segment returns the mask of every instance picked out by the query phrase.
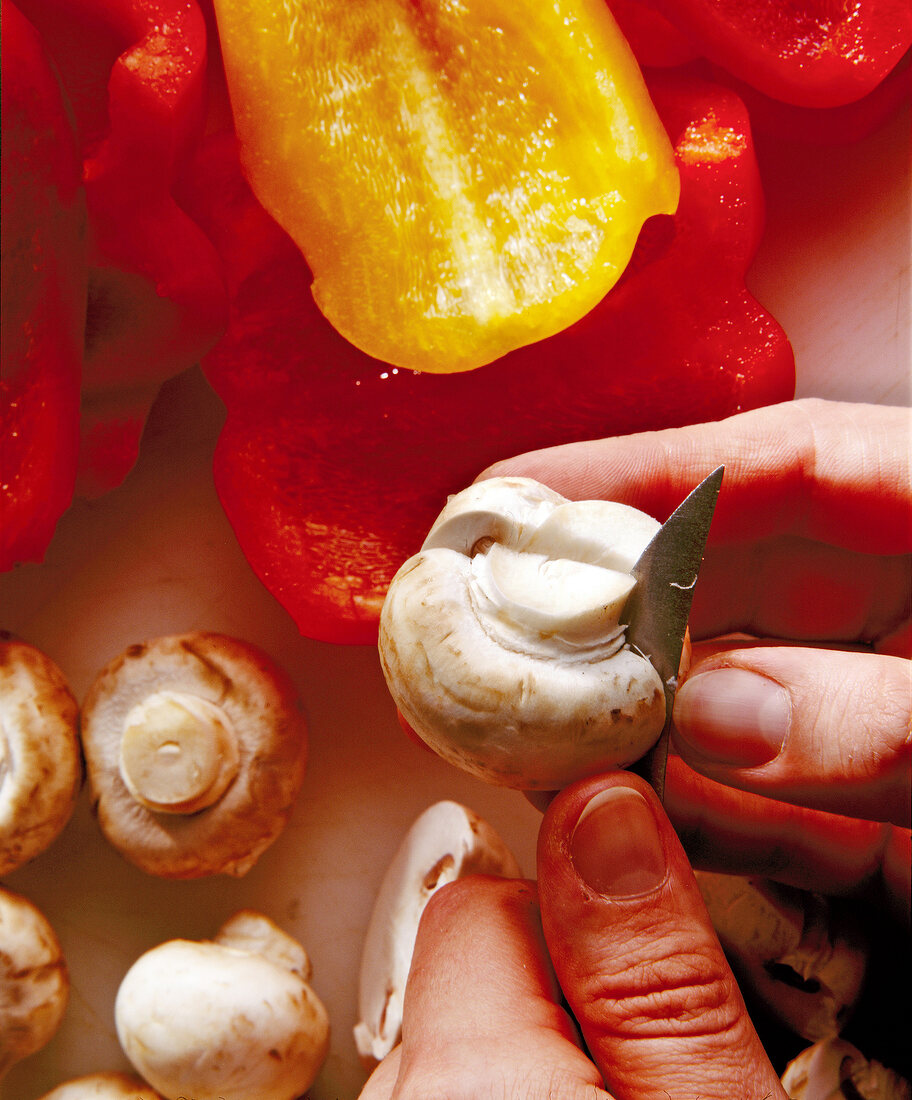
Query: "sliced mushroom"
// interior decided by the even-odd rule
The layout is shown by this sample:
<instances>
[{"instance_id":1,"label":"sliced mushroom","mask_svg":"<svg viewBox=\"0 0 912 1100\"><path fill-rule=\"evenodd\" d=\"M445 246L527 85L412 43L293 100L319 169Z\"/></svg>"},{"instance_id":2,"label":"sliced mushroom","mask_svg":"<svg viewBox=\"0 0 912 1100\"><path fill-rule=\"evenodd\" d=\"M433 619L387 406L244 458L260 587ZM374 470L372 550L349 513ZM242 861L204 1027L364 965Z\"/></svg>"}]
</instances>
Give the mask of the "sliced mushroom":
<instances>
[{"instance_id":1,"label":"sliced mushroom","mask_svg":"<svg viewBox=\"0 0 912 1100\"><path fill-rule=\"evenodd\" d=\"M397 1045L401 1032L403 997L421 916L432 895L447 883L474 873L518 878L522 873L513 854L492 826L465 807L453 801L440 801L423 812L408 830L384 875L367 930L361 961L359 992L359 1020L354 1030L355 1042L365 1068L371 1069Z\"/></svg>"},{"instance_id":2,"label":"sliced mushroom","mask_svg":"<svg viewBox=\"0 0 912 1100\"><path fill-rule=\"evenodd\" d=\"M124 977L115 999L115 1024L122 1048L138 1073L169 1100L183 1096L203 1100L293 1100L311 1086L329 1050L329 1022L325 1008L308 983L312 969L304 948L263 915L246 909L225 923L212 941L171 940L152 949L138 959Z\"/></svg>"},{"instance_id":3,"label":"sliced mushroom","mask_svg":"<svg viewBox=\"0 0 912 1100\"><path fill-rule=\"evenodd\" d=\"M60 833L71 817L82 784L83 768L78 732L78 708L61 671L52 660L33 646L0 633L0 874L8 874L44 851Z\"/></svg>"},{"instance_id":4,"label":"sliced mushroom","mask_svg":"<svg viewBox=\"0 0 912 1100\"><path fill-rule=\"evenodd\" d=\"M50 924L36 906L25 898L0 887L0 1079L16 1063L44 1047L56 1032L63 1018L69 995L69 976L60 944Z\"/></svg>"},{"instance_id":5,"label":"sliced mushroom","mask_svg":"<svg viewBox=\"0 0 912 1100\"><path fill-rule=\"evenodd\" d=\"M137 1076L118 1072L103 1072L82 1076L61 1084L38 1099L41 1100L163 1100L159 1093L151 1089L149 1085Z\"/></svg>"},{"instance_id":6,"label":"sliced mushroom","mask_svg":"<svg viewBox=\"0 0 912 1100\"><path fill-rule=\"evenodd\" d=\"M243 876L283 830L304 779L308 736L302 705L288 676L257 647L221 634L198 632L161 638L132 647L105 668L91 688L83 705L82 734L91 791L100 826L109 841L129 860L149 873L170 878L189 878L219 873Z\"/></svg>"},{"instance_id":7,"label":"sliced mushroom","mask_svg":"<svg viewBox=\"0 0 912 1100\"><path fill-rule=\"evenodd\" d=\"M842 1039L830 1038L818 1042L807 1048L788 1064L781 1080L791 1100L912 1100L912 1087L909 1082L890 1069L873 1060L869 1061L856 1047Z\"/></svg>"},{"instance_id":8,"label":"sliced mushroom","mask_svg":"<svg viewBox=\"0 0 912 1100\"><path fill-rule=\"evenodd\" d=\"M717 934L739 978L785 1025L810 1042L837 1035L849 1019L860 994L870 949L858 920L834 900L766 880L699 871L696 878Z\"/></svg>"},{"instance_id":9,"label":"sliced mushroom","mask_svg":"<svg viewBox=\"0 0 912 1100\"><path fill-rule=\"evenodd\" d=\"M660 525L649 516L623 504L601 501L570 501L529 478L499 478L477 483L450 499L431 529L420 552L402 564L389 588L380 617L380 659L389 689L406 723L435 751L450 762L487 781L526 790L560 788L580 777L637 761L656 742L665 721L665 698L661 678L646 658L625 645L623 610L635 582L629 571Z\"/></svg>"}]
</instances>

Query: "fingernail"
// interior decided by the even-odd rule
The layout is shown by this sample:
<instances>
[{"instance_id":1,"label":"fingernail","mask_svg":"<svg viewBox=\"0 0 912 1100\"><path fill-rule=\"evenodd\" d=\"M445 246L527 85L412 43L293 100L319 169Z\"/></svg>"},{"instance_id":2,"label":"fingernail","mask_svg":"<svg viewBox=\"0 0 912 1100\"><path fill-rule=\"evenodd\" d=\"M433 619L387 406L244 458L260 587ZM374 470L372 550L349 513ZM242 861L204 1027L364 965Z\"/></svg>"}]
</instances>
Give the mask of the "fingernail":
<instances>
[{"instance_id":1,"label":"fingernail","mask_svg":"<svg viewBox=\"0 0 912 1100\"><path fill-rule=\"evenodd\" d=\"M782 749L788 734L791 717L791 700L785 689L769 678L745 669L726 668L699 673L684 683L678 691L674 708L676 737L704 757L720 763L742 767L758 766L774 759Z\"/></svg>"},{"instance_id":2,"label":"fingernail","mask_svg":"<svg viewBox=\"0 0 912 1100\"><path fill-rule=\"evenodd\" d=\"M578 874L591 889L606 897L618 899L651 893L661 885L666 875L665 853L655 817L645 797L629 787L617 786L601 791L592 798L580 816L570 842L571 859Z\"/></svg>"}]
</instances>

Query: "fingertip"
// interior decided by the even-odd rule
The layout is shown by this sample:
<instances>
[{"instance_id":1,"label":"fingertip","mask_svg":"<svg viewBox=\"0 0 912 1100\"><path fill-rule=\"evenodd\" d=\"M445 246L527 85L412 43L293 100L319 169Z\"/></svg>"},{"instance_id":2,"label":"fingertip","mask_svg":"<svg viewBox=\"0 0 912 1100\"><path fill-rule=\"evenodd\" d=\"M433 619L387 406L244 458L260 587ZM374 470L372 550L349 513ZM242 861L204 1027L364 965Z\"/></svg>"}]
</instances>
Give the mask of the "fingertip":
<instances>
[{"instance_id":1,"label":"fingertip","mask_svg":"<svg viewBox=\"0 0 912 1100\"><path fill-rule=\"evenodd\" d=\"M713 930L691 868L654 791L638 775L620 772L581 781L559 793L547 810L539 833L538 882L543 931L557 976L593 1057L610 1087L625 1095L634 1081L642 1094L676 1079L694 1088L703 1079L717 1089L712 1095L738 1095L745 1080L775 1081Z\"/></svg>"},{"instance_id":2,"label":"fingertip","mask_svg":"<svg viewBox=\"0 0 912 1100\"><path fill-rule=\"evenodd\" d=\"M694 673L680 686L675 699L673 735L676 747L685 759L704 760L738 768L759 766L771 762L781 751L789 733L792 715L791 698L785 688L774 679L744 667L720 667Z\"/></svg>"}]
</instances>

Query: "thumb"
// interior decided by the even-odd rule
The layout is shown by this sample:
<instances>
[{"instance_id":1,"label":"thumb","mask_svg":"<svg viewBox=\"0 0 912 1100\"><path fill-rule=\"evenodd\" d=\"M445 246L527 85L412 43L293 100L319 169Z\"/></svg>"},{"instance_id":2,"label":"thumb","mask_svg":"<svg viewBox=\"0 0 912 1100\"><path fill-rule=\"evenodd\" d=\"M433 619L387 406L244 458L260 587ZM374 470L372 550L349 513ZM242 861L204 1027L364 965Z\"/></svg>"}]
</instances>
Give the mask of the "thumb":
<instances>
[{"instance_id":1,"label":"thumb","mask_svg":"<svg viewBox=\"0 0 912 1100\"><path fill-rule=\"evenodd\" d=\"M686 857L654 793L641 779L626 772L581 781L559 793L546 812L539 835L538 876L543 929L558 980L608 1088L616 1095L644 1100L667 1100L668 1095L709 1100L783 1098L785 1094L748 1017L741 995L717 940Z\"/></svg>"},{"instance_id":2,"label":"thumb","mask_svg":"<svg viewBox=\"0 0 912 1100\"><path fill-rule=\"evenodd\" d=\"M726 785L808 807L907 827L910 823L910 715L912 711L912 663L897 656L784 646L760 646L715 654L698 664L678 691L675 706L675 747L687 764L704 775Z\"/></svg>"}]
</instances>

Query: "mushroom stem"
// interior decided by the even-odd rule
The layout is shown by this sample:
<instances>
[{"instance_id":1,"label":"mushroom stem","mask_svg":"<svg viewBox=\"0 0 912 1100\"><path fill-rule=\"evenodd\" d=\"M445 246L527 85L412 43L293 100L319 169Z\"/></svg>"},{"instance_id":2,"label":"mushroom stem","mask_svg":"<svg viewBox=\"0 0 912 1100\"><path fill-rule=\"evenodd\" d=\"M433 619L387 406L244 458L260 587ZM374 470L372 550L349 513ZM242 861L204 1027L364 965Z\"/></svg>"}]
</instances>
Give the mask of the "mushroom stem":
<instances>
[{"instance_id":1,"label":"mushroom stem","mask_svg":"<svg viewBox=\"0 0 912 1100\"><path fill-rule=\"evenodd\" d=\"M149 809L162 813L191 814L214 804L222 796L237 774L239 763L237 739L227 715L212 702L187 693L167 690L152 694L132 708L126 717L120 752L120 772L125 784L136 799Z\"/></svg>"}]
</instances>

